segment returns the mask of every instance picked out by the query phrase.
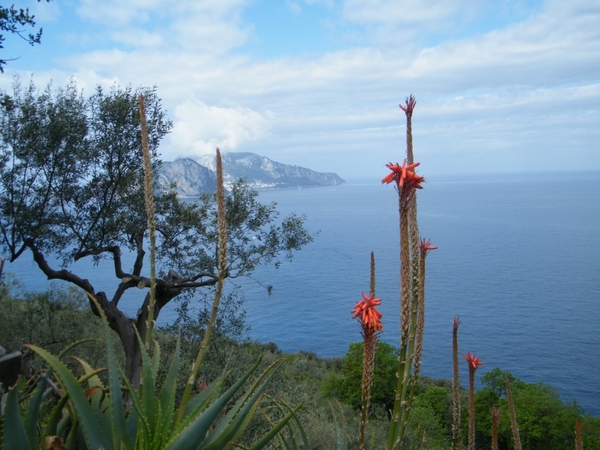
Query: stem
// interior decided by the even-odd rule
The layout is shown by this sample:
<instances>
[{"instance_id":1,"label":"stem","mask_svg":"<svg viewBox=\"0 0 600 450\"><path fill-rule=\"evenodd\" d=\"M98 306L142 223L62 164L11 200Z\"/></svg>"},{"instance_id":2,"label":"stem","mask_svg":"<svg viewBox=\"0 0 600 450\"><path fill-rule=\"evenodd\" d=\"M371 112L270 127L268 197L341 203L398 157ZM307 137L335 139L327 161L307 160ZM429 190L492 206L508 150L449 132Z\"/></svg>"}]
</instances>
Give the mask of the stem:
<instances>
[{"instance_id":1,"label":"stem","mask_svg":"<svg viewBox=\"0 0 600 450\"><path fill-rule=\"evenodd\" d=\"M492 426L492 431L491 429L492 438L491 436L492 441L491 446L492 444L492 450L499 450L498 441L498 433L499 421L501 416L501 412L500 408L493 407L491 408Z\"/></svg>"},{"instance_id":2,"label":"stem","mask_svg":"<svg viewBox=\"0 0 600 450\"><path fill-rule=\"evenodd\" d=\"M362 387L362 404L361 417L359 429L359 439L358 446L359 450L363 450L364 448L366 425L368 421L368 411L370 403L370 397L375 361L376 344L377 336L374 330L364 326L363 331L364 346L363 349L363 364ZM370 268L370 294L371 298L375 298L375 262L374 253L371 251Z\"/></svg>"},{"instance_id":3,"label":"stem","mask_svg":"<svg viewBox=\"0 0 600 450\"><path fill-rule=\"evenodd\" d=\"M475 417L474 394L474 386L475 374L475 370L469 363L469 427L468 446L469 450L475 450Z\"/></svg>"},{"instance_id":4,"label":"stem","mask_svg":"<svg viewBox=\"0 0 600 450\"><path fill-rule=\"evenodd\" d=\"M148 221L148 226L150 242L150 277L151 281L149 302L148 309L147 328L145 338L145 344L147 350L150 346L151 336L153 327L156 283L156 271L155 256L156 252L155 243L155 237L156 223L154 207L154 196L151 161L148 140L148 132L143 94L139 96L140 113L141 137L142 145L144 176L145 204Z\"/></svg>"},{"instance_id":5,"label":"stem","mask_svg":"<svg viewBox=\"0 0 600 450\"><path fill-rule=\"evenodd\" d=\"M463 447L460 438L461 418L461 410L459 372L458 345L458 329L460 325L460 320L458 315L454 317L453 326L453 379L452 383L453 399L453 413L452 436L452 450L458 450Z\"/></svg>"},{"instance_id":6,"label":"stem","mask_svg":"<svg viewBox=\"0 0 600 450\"><path fill-rule=\"evenodd\" d=\"M183 395L182 401L179 409L177 419L175 423L180 423L184 414L199 370L208 347L210 336L215 324L222 292L224 281L227 275L227 231L222 162L219 149L217 149L217 190L216 195L218 210L218 236L217 251L218 259L217 263L218 269L218 277L215 294L210 319L201 344L199 352L195 361Z\"/></svg>"},{"instance_id":7,"label":"stem","mask_svg":"<svg viewBox=\"0 0 600 450\"><path fill-rule=\"evenodd\" d=\"M583 439L581 427L581 422L579 416L576 420L575 427L575 444L576 450L583 450Z\"/></svg>"},{"instance_id":8,"label":"stem","mask_svg":"<svg viewBox=\"0 0 600 450\"><path fill-rule=\"evenodd\" d=\"M364 340L363 355L362 399L361 418L360 420L358 450L363 450L365 446L365 435L366 425L368 421L368 411L370 404L370 394L374 370L375 360L375 356L377 336L375 331L367 327L363 327Z\"/></svg>"},{"instance_id":9,"label":"stem","mask_svg":"<svg viewBox=\"0 0 600 450\"><path fill-rule=\"evenodd\" d=\"M505 377L505 381L507 389L507 399L509 410L511 426L513 437L513 441L515 450L522 450L521 444L518 425L516 418L516 414L510 384L508 377Z\"/></svg>"}]
</instances>

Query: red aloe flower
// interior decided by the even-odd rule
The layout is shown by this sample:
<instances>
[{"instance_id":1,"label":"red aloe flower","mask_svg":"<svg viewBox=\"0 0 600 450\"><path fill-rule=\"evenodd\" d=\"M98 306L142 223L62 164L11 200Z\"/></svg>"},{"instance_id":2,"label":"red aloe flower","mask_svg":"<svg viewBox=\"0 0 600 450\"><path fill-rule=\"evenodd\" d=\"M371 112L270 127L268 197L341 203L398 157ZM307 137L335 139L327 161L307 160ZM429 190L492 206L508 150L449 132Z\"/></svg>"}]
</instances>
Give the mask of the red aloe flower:
<instances>
[{"instance_id":1,"label":"red aloe flower","mask_svg":"<svg viewBox=\"0 0 600 450\"><path fill-rule=\"evenodd\" d=\"M355 308L351 311L353 314L353 319L359 317L364 327L377 331L383 331L381 320L382 315L375 307L381 305L381 298L374 298L372 293L369 297L363 293L362 294L363 299L356 303Z\"/></svg>"},{"instance_id":2,"label":"red aloe flower","mask_svg":"<svg viewBox=\"0 0 600 450\"><path fill-rule=\"evenodd\" d=\"M404 112L408 114L412 114L415 106L416 106L416 101L415 97L411 94L410 97L406 98L405 105L404 107L401 103L399 106Z\"/></svg>"},{"instance_id":3,"label":"red aloe flower","mask_svg":"<svg viewBox=\"0 0 600 450\"><path fill-rule=\"evenodd\" d=\"M483 364L482 361L473 354L469 353L463 353L463 357L465 358L469 365L473 370L477 370L478 366Z\"/></svg>"},{"instance_id":4,"label":"red aloe flower","mask_svg":"<svg viewBox=\"0 0 600 450\"><path fill-rule=\"evenodd\" d=\"M413 169L421 164L419 162L408 165L406 159L405 159L402 165L389 163L386 165L392 172L382 179L382 183L388 184L395 181L400 189L404 186L419 189L423 187L419 184L425 181L424 177L418 176Z\"/></svg>"},{"instance_id":5,"label":"red aloe flower","mask_svg":"<svg viewBox=\"0 0 600 450\"><path fill-rule=\"evenodd\" d=\"M426 240L423 238L422 240L421 238L421 243L420 248L421 246L421 253L424 258L430 250L435 250L439 247L430 245L430 239Z\"/></svg>"}]
</instances>

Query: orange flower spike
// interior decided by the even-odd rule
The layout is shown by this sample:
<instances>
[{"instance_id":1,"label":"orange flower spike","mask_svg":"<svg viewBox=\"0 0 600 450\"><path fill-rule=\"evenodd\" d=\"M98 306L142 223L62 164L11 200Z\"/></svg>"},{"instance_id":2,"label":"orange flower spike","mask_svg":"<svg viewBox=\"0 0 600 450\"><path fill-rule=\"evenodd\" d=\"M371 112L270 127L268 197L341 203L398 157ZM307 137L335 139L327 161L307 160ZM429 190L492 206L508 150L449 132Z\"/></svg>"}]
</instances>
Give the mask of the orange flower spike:
<instances>
[{"instance_id":1,"label":"orange flower spike","mask_svg":"<svg viewBox=\"0 0 600 450\"><path fill-rule=\"evenodd\" d=\"M469 365L473 370L476 370L478 366L483 364L482 361L473 354L469 353L463 353L463 356Z\"/></svg>"},{"instance_id":2,"label":"orange flower spike","mask_svg":"<svg viewBox=\"0 0 600 450\"><path fill-rule=\"evenodd\" d=\"M417 184L424 181L424 178L419 176L414 173L413 169L421 164L418 162L407 166L406 158L403 162L402 166L397 163L395 164L389 163L385 165L392 171L392 172L382 179L382 183L390 184L392 181L396 181L399 187L403 187L406 180L409 179L417 181ZM420 188L420 186L416 186L414 187Z\"/></svg>"},{"instance_id":3,"label":"orange flower spike","mask_svg":"<svg viewBox=\"0 0 600 450\"><path fill-rule=\"evenodd\" d=\"M352 319L359 317L364 327L370 328L379 331L383 331L383 329L380 321L382 314L374 308L382 303L380 298L373 298L373 296L368 296L363 293L362 294L363 299L357 302L353 310L351 311L353 315Z\"/></svg>"}]
</instances>

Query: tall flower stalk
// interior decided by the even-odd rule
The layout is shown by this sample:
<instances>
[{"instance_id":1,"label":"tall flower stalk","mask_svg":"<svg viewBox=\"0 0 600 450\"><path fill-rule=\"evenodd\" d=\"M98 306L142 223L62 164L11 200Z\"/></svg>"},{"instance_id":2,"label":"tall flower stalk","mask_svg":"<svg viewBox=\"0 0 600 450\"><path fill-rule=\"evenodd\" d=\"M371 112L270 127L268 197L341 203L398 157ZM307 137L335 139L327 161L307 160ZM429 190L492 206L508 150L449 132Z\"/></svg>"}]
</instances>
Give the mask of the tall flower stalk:
<instances>
[{"instance_id":1,"label":"tall flower stalk","mask_svg":"<svg viewBox=\"0 0 600 450\"><path fill-rule=\"evenodd\" d=\"M522 450L519 431L513 397L509 379L505 377L506 390L507 396L507 401L509 409L511 428L513 436L513 441L515 450Z\"/></svg>"},{"instance_id":2,"label":"tall flower stalk","mask_svg":"<svg viewBox=\"0 0 600 450\"><path fill-rule=\"evenodd\" d=\"M474 395L475 373L478 367L483 364L482 361L473 354L467 353L463 355L468 364L469 370L469 424L468 447L469 450L475 450L475 414Z\"/></svg>"},{"instance_id":3,"label":"tall flower stalk","mask_svg":"<svg viewBox=\"0 0 600 450\"><path fill-rule=\"evenodd\" d=\"M425 297L424 293L425 277L425 258L428 251L437 248L430 245L430 241L421 240L417 220L416 190L422 188L421 184L426 180L414 172L419 163L414 163L412 133L412 115L417 102L412 94L400 108L405 112L407 121L406 158L402 165L390 163L386 165L392 172L382 179L382 183L394 183L398 194L400 246L400 351L398 365L396 393L387 445L388 449L400 448L410 412L420 369L424 327Z\"/></svg>"},{"instance_id":4,"label":"tall flower stalk","mask_svg":"<svg viewBox=\"0 0 600 450\"><path fill-rule=\"evenodd\" d=\"M491 436L492 441L491 444L491 450L499 450L498 435L499 426L499 422L501 417L501 409L496 407L492 407L490 412L491 412L492 421Z\"/></svg>"},{"instance_id":5,"label":"tall flower stalk","mask_svg":"<svg viewBox=\"0 0 600 450\"><path fill-rule=\"evenodd\" d=\"M462 444L460 435L461 429L461 409L460 390L458 346L458 330L461 322L458 315L454 317L453 324L452 344L453 358L453 378L452 382L453 402L452 442L452 450L459 450L462 448Z\"/></svg>"},{"instance_id":6,"label":"tall flower stalk","mask_svg":"<svg viewBox=\"0 0 600 450\"><path fill-rule=\"evenodd\" d=\"M374 308L381 304L381 299L375 298L375 263L374 254L371 252L370 275L370 294L368 297L363 293L363 299L356 304L352 312L354 318L358 317L360 324L364 343L363 348L363 368L361 397L362 403L358 448L361 450L365 447L365 435L366 425L368 421L368 411L370 403L370 396L375 363L375 357L376 345L379 333L383 331L381 320L382 314Z\"/></svg>"},{"instance_id":7,"label":"tall flower stalk","mask_svg":"<svg viewBox=\"0 0 600 450\"><path fill-rule=\"evenodd\" d=\"M575 446L576 450L583 450L583 437L581 427L581 422L579 416L576 420L575 427Z\"/></svg>"},{"instance_id":8,"label":"tall flower stalk","mask_svg":"<svg viewBox=\"0 0 600 450\"><path fill-rule=\"evenodd\" d=\"M197 375L207 350L212 330L215 324L225 279L227 275L227 229L222 161L219 148L216 148L216 173L217 189L216 193L217 207L218 231L217 254L217 260L218 278L216 286L210 318L196 359L193 365L192 370L185 388L181 405L177 415L180 420L184 415L186 407L191 395Z\"/></svg>"},{"instance_id":9,"label":"tall flower stalk","mask_svg":"<svg viewBox=\"0 0 600 450\"><path fill-rule=\"evenodd\" d=\"M148 132L145 109L144 98L141 94L139 98L140 112L141 138L143 159L144 179L144 192L145 204L148 221L148 228L150 244L149 248L150 252L150 287L148 311L148 320L147 329L145 337L145 345L147 349L150 345L152 330L155 318L154 317L155 296L156 284L156 241L155 237L156 225L156 221L154 203L154 191L151 159L148 141Z\"/></svg>"}]
</instances>

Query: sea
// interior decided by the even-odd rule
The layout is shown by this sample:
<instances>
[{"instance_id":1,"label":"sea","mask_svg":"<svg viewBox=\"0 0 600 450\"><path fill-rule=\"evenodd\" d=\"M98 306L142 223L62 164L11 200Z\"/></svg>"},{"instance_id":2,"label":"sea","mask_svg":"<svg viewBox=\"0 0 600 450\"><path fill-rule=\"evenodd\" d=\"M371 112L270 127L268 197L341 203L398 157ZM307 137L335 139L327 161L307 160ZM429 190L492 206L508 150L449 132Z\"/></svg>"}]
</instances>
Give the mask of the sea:
<instances>
[{"instance_id":1,"label":"sea","mask_svg":"<svg viewBox=\"0 0 600 450\"><path fill-rule=\"evenodd\" d=\"M600 172L527 173L437 176L428 178L423 190L418 191L418 215L421 235L439 248L427 256L425 329L422 374L434 378L452 378L452 327L454 316L460 316L459 351L473 353L484 362L477 372L477 379L497 367L528 383L544 382L556 388L563 402L576 402L593 416L600 416ZM243 289L250 338L266 343L273 342L285 352L310 351L321 357L342 357L351 343L361 341L360 328L350 312L363 293L369 293L370 255L374 251L376 266L376 296L382 298L383 328L380 339L395 346L399 344L399 230L397 193L392 185L381 185L378 180L352 180L342 185L318 188L260 191L259 197L262 202L276 202L283 216L293 212L306 215L306 226L314 235L314 242L295 253L291 263L282 258L280 267L260 266L250 279L231 281L229 287ZM27 254L6 267L30 289L44 289L49 286ZM111 280L111 265L89 266L100 279ZM160 323L164 324L176 318L175 304L162 311ZM468 377L467 363L461 361L461 383L466 386ZM139 303L132 301L123 306L127 313L134 315ZM265 285L274 286L270 294Z\"/></svg>"}]
</instances>

